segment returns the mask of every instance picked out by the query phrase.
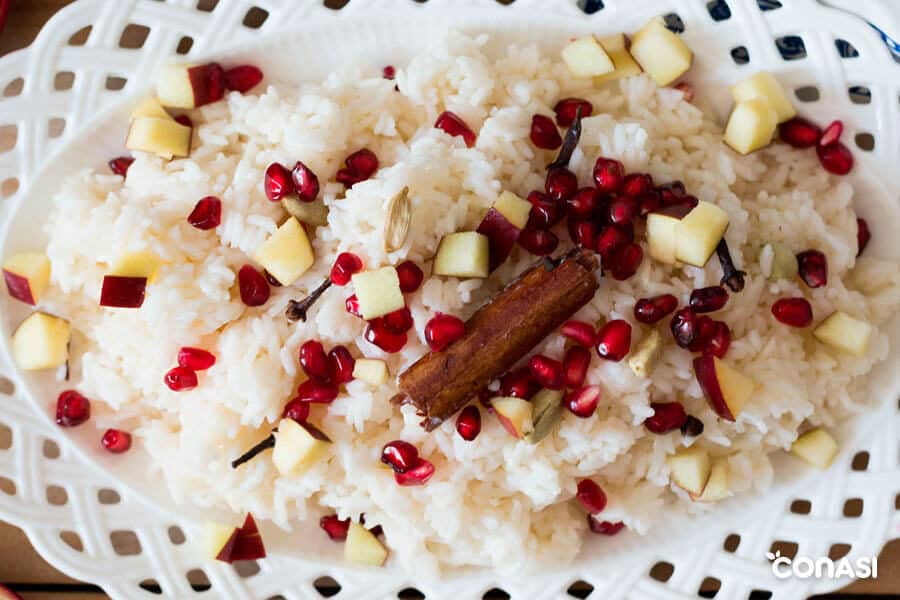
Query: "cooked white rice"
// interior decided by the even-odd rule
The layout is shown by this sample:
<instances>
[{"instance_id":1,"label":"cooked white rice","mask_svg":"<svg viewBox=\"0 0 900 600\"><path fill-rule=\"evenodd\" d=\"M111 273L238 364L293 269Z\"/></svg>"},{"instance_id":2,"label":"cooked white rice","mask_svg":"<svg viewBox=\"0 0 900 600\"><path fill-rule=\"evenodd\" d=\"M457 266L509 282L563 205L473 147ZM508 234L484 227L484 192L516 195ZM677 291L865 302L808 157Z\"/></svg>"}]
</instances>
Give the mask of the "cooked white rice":
<instances>
[{"instance_id":1,"label":"cooked white rice","mask_svg":"<svg viewBox=\"0 0 900 600\"><path fill-rule=\"evenodd\" d=\"M779 296L807 296L819 318L838 308L878 325L891 315L900 301L900 275L896 264L857 258L852 186L823 172L813 153L778 145L742 158L721 143L721 127L673 89L659 89L647 76L637 76L596 89L571 78L563 64L531 47L510 47L502 57L487 58L482 49L485 39L451 35L398 71L399 94L380 74L350 70L298 89L269 87L261 96L230 94L225 101L199 109L191 158L167 162L139 153L126 178L83 171L63 184L47 227L53 284L46 306L71 320L76 332L73 383L94 402L94 425L132 430L178 503L254 514L286 528L329 512L382 524L394 560L421 573L459 565L481 565L517 573L540 561L573 559L587 530L583 511L570 502L578 480L589 476L599 481L611 499L601 517L645 534L672 504L706 511L670 486L665 457L684 443L681 434L652 435L642 425L652 401L679 400L706 425L698 443L727 459L734 493L766 489L773 475L767 452L789 447L802 423L834 425L867 402L865 374L888 353L888 338L877 329L866 357L837 354L802 332L775 322L768 309ZM676 347L667 333L661 357L650 379L636 378L627 365L594 359L587 380L603 388L601 405L593 419L565 416L558 431L537 446L515 440L486 412L482 434L473 442L462 441L451 422L426 435L411 407L397 408L388 403L398 388L353 381L330 407L315 406L312 417L336 442L332 456L299 478L279 477L268 454L234 471L228 462L268 433L299 383L298 346L310 338L358 349L355 354L386 359L395 375L427 351L422 328L436 310L466 317L534 259L519 249L488 281L432 278L407 299L417 326L403 352L388 357L362 339L363 322L344 311L348 288L330 288L305 324L287 322L284 305L320 284L338 251L355 251L371 267L411 259L425 266L444 233L473 228L503 188L523 195L543 186L543 172L553 154L535 149L527 138L532 114L550 114L559 97L587 97L595 107L571 166L585 185L597 155L621 159L629 170L650 172L658 183L680 178L699 199L719 204L731 217L728 239L736 260L749 274L746 287L715 317L728 322L734 339L727 359L760 384L736 423L721 422L706 405L690 365L693 355ZM265 168L273 161L291 164L301 159L320 176L330 224L315 231L316 265L291 288L273 288L271 300L262 308L245 308L236 291L236 273L284 216L280 205L266 201L261 184ZM714 260L706 269L665 266L646 258L636 276L625 282L603 280L600 293L576 317L592 322L613 317L632 321L635 298L671 292L684 302L693 288L716 284L721 271ZM124 251L150 250L167 261L140 310L109 310L96 304L102 276ZM795 281L768 282L761 274L760 251L765 241L782 241L793 249L820 248L829 259L829 286L811 291ZM398 487L378 459L382 444L400 438L411 442L438 467L431 481L423 487ZM181 345L207 347L219 358L193 391L173 393L162 382ZM387 256L382 237L385 201L407 185L414 205L414 223L404 248ZM383 165L376 177L346 192L333 176L348 154L364 146L374 150ZM212 194L223 200L223 223L214 231L195 230L184 220L199 198ZM456 112L480 134L473 149L431 126L445 108ZM553 336L537 350L559 358L564 348L562 336Z\"/></svg>"}]
</instances>

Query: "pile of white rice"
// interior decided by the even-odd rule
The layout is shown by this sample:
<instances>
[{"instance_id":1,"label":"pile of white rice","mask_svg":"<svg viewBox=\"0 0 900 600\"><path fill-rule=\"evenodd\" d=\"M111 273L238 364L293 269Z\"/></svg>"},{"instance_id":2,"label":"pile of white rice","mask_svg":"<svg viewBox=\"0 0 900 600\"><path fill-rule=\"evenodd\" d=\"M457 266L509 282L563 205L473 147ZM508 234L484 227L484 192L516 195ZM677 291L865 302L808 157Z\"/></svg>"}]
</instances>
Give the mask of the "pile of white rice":
<instances>
[{"instance_id":1,"label":"pile of white rice","mask_svg":"<svg viewBox=\"0 0 900 600\"><path fill-rule=\"evenodd\" d=\"M531 46L508 48L501 58L484 55L485 39L451 35L386 81L377 73L350 70L298 89L269 87L261 96L229 94L225 101L198 110L191 158L168 162L139 153L126 178L83 172L63 184L47 226L53 285L46 307L73 322L73 384L93 400L94 425L129 430L147 451L177 502L256 515L284 527L331 512L382 524L394 560L421 574L470 563L518 573L532 565L573 559L588 531L584 513L571 499L580 478L595 477L611 499L601 518L646 533L672 504L706 510L671 488L665 457L684 444L682 434L650 435L641 424L652 413L649 402L679 400L706 425L697 441L716 456L727 456L733 492L766 489L773 473L766 452L789 447L802 423L832 425L865 406L865 374L888 353L888 339L877 328L900 303L900 273L896 264L856 257L856 227L851 185L824 172L813 153L778 145L742 158L721 143L721 128L673 89L660 89L645 75L597 87L571 78L564 64ZM570 166L586 186L598 155L620 159L629 171L649 172L658 183L680 178L691 194L725 208L732 221L726 236L736 260L748 273L747 286L715 317L727 322L734 336L727 360L760 384L736 423L721 422L707 406L691 368L692 354L675 346L670 335L650 379L638 379L625 364L594 359L587 381L604 389L597 415L584 420L567 413L557 431L537 446L515 440L486 412L482 434L473 442L462 441L452 422L425 434L411 406L399 409L388 402L398 391L393 382L376 389L355 380L331 406L315 406L311 418L336 442L332 456L299 477L279 477L267 453L235 471L229 461L267 435L301 380L297 348L310 338L354 348L354 354L387 359L394 376L427 352L423 326L437 310L465 318L534 259L519 249L489 280L430 278L407 299L416 327L402 353L387 356L361 338L365 324L343 308L351 289L331 287L303 324L284 319L285 304L320 284L339 251L355 251L370 268L411 258L426 269L443 234L474 227L503 188L522 195L539 188L552 153L535 149L527 137L533 113L550 115L557 100L570 95L589 99L595 107ZM260 309L243 306L236 289L236 272L286 215L262 193L263 170L275 160L290 165L300 159L319 175L330 222L315 231L316 264L292 288L273 288L270 301ZM684 303L693 288L717 284L721 271L715 259L705 269L664 266L646 257L636 276L622 283L604 279L595 300L576 316L586 321L619 318L633 322L635 344L647 329L634 322L632 307L637 298L672 292ZM775 322L768 308L779 296L808 296L819 319L837 308L877 325L867 357L859 358L829 350L805 332ZM140 250L157 254L166 262L140 310L103 309L97 304L102 277L123 252ZM812 291L797 281L769 282L763 275L759 254L766 241L780 241L796 251L817 247L829 257L829 285ZM399 487L378 459L384 442L406 439L437 466L432 480L422 487ZM181 346L207 347L219 358L193 391L174 393L162 383ZM408 185L414 208L413 226L403 249L385 255L382 233L386 200ZM333 178L347 155L365 146L378 154L382 167L374 178L347 190ZM194 229L185 220L197 201L210 194L223 200L223 222L214 232ZM431 126L443 110L456 111L479 135L473 149ZM553 335L538 351L560 358L564 339Z\"/></svg>"}]
</instances>

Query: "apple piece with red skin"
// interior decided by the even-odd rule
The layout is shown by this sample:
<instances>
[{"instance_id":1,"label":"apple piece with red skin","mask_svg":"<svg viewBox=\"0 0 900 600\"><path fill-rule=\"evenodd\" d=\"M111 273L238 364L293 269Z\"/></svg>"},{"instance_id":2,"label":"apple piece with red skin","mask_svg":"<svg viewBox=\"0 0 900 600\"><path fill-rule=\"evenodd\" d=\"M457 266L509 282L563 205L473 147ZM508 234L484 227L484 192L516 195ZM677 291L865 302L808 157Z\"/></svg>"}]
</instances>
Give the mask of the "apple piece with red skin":
<instances>
[{"instance_id":1,"label":"apple piece with red skin","mask_svg":"<svg viewBox=\"0 0 900 600\"><path fill-rule=\"evenodd\" d=\"M674 264L676 260L678 233L678 225L694 207L686 203L674 204L648 214L647 219L647 235L650 256L666 264Z\"/></svg>"},{"instance_id":2,"label":"apple piece with red skin","mask_svg":"<svg viewBox=\"0 0 900 600\"><path fill-rule=\"evenodd\" d=\"M712 355L705 355L694 359L693 365L697 380L711 408L722 418L729 421L734 421L753 392L755 385L754 381L736 370L723 361Z\"/></svg>"},{"instance_id":3,"label":"apple piece with red skin","mask_svg":"<svg viewBox=\"0 0 900 600\"><path fill-rule=\"evenodd\" d=\"M22 597L4 585L0 584L0 600L23 600ZM0 24L0 28L2 28L2 24Z\"/></svg>"},{"instance_id":4,"label":"apple piece with red skin","mask_svg":"<svg viewBox=\"0 0 900 600\"><path fill-rule=\"evenodd\" d=\"M491 405L501 424L508 433L517 439L522 439L533 430L532 414L533 405L529 401L521 398L513 397L496 397L491 400Z\"/></svg>"},{"instance_id":5,"label":"apple piece with red skin","mask_svg":"<svg viewBox=\"0 0 900 600\"><path fill-rule=\"evenodd\" d=\"M100 306L123 308L140 308L144 301L147 282L147 277L134 277L114 275L105 275L103 281L100 300Z\"/></svg>"},{"instance_id":6,"label":"apple piece with red skin","mask_svg":"<svg viewBox=\"0 0 900 600\"><path fill-rule=\"evenodd\" d=\"M206 63L198 65L167 65L160 70L157 80L157 96L161 105L172 108L194 108L220 100L224 97L225 89L223 68L217 63Z\"/></svg>"},{"instance_id":7,"label":"apple piece with red skin","mask_svg":"<svg viewBox=\"0 0 900 600\"><path fill-rule=\"evenodd\" d=\"M46 255L39 253L22 253L11 256L3 264L3 273L9 295L14 298L31 305L36 305L41 296L46 289L50 278L50 262Z\"/></svg>"},{"instance_id":8,"label":"apple piece with red skin","mask_svg":"<svg viewBox=\"0 0 900 600\"><path fill-rule=\"evenodd\" d=\"M244 523L240 528L236 528L217 555L216 559L229 564L239 560L255 560L267 557L263 541L252 515L248 513Z\"/></svg>"},{"instance_id":9,"label":"apple piece with red skin","mask_svg":"<svg viewBox=\"0 0 900 600\"><path fill-rule=\"evenodd\" d=\"M488 211L476 230L480 234L487 236L489 243L489 268L492 272L503 263L511 252L515 245L521 230L508 221L499 210L492 206Z\"/></svg>"}]
</instances>

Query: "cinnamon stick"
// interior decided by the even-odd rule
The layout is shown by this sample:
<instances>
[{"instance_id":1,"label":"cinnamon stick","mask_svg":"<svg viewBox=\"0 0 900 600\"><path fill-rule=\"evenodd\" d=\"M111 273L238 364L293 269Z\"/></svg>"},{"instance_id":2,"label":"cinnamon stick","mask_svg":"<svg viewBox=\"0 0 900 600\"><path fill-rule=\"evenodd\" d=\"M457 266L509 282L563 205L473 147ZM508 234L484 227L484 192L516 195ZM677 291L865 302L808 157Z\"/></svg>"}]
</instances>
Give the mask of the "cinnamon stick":
<instances>
[{"instance_id":1,"label":"cinnamon stick","mask_svg":"<svg viewBox=\"0 0 900 600\"><path fill-rule=\"evenodd\" d=\"M507 371L541 341L592 299L599 285L594 272L599 266L593 252L577 248L556 262L544 259L532 266L487 304L482 307L467 321L465 335L442 351L428 353L399 376L399 387L425 418L421 425L430 432L469 402L479 390Z\"/></svg>"}]
</instances>

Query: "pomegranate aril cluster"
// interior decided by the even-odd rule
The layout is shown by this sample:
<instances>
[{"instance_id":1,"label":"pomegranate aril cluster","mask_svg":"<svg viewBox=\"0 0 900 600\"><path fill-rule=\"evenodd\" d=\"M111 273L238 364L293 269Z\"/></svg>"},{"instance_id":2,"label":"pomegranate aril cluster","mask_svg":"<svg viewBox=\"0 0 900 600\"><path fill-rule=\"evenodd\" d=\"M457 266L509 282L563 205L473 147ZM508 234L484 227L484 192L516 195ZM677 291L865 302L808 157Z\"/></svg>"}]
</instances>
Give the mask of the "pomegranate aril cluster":
<instances>
[{"instance_id":1,"label":"pomegranate aril cluster","mask_svg":"<svg viewBox=\"0 0 900 600\"><path fill-rule=\"evenodd\" d=\"M356 360L345 346L339 345L332 348L327 354L322 343L316 340L308 340L302 344L299 350L299 364L309 379L301 385L298 397L315 402L329 402L336 397L337 390L336 386L349 382L353 379L352 375Z\"/></svg>"},{"instance_id":2,"label":"pomegranate aril cluster","mask_svg":"<svg viewBox=\"0 0 900 600\"><path fill-rule=\"evenodd\" d=\"M435 471L434 465L429 461L420 457L416 447L402 440L398 440L387 443L382 449L381 460L384 464L389 465L394 471L395 481L402 486L422 485L428 481Z\"/></svg>"},{"instance_id":3,"label":"pomegranate aril cluster","mask_svg":"<svg viewBox=\"0 0 900 600\"><path fill-rule=\"evenodd\" d=\"M348 252L342 252L336 258L330 273L330 279L332 283L339 286L343 286L350 282L352 276L363 269L363 263L361 259L358 255Z\"/></svg>"},{"instance_id":4,"label":"pomegranate aril cluster","mask_svg":"<svg viewBox=\"0 0 900 600\"><path fill-rule=\"evenodd\" d=\"M371 150L364 148L353 153L345 159L345 166L338 171L335 177L338 182L343 184L348 188L372 177L378 169L379 163L377 156Z\"/></svg>"},{"instance_id":5,"label":"pomegranate aril cluster","mask_svg":"<svg viewBox=\"0 0 900 600\"><path fill-rule=\"evenodd\" d=\"M173 391L185 391L195 388L198 384L197 371L201 371L211 368L216 362L216 356L203 349L192 347L182 347L177 354L178 366L173 368L166 373L164 379L165 384Z\"/></svg>"},{"instance_id":6,"label":"pomegranate aril cluster","mask_svg":"<svg viewBox=\"0 0 900 600\"><path fill-rule=\"evenodd\" d=\"M838 120L834 121L823 130L813 123L800 117L796 117L783 123L779 127L779 136L782 141L796 148L808 148L815 147L818 159L825 170L833 174L844 175L852 170L854 159L848 147L840 141L844 128L843 123Z\"/></svg>"}]
</instances>

